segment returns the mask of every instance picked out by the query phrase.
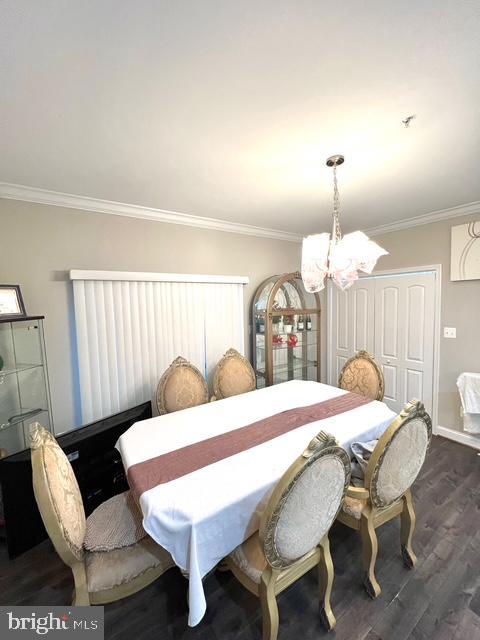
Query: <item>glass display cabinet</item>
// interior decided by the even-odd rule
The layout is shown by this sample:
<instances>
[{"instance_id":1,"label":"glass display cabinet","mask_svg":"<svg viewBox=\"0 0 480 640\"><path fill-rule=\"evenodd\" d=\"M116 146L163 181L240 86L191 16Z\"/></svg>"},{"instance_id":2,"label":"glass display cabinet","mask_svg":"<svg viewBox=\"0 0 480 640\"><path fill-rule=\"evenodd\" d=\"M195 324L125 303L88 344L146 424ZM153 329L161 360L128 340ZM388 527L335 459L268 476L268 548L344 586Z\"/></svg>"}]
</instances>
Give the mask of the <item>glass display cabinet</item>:
<instances>
[{"instance_id":1,"label":"glass display cabinet","mask_svg":"<svg viewBox=\"0 0 480 640\"><path fill-rule=\"evenodd\" d=\"M0 320L0 458L20 451L29 447L29 425L36 420L49 430L53 429L43 330L43 316L34 316L13 320Z\"/></svg>"},{"instance_id":2,"label":"glass display cabinet","mask_svg":"<svg viewBox=\"0 0 480 640\"><path fill-rule=\"evenodd\" d=\"M306 293L299 271L287 274L272 276L259 286L254 297L252 312L253 357L257 383L257 388L268 386L295 379L320 381L320 351L321 347L320 334L320 317L321 311L319 294Z\"/></svg>"}]
</instances>

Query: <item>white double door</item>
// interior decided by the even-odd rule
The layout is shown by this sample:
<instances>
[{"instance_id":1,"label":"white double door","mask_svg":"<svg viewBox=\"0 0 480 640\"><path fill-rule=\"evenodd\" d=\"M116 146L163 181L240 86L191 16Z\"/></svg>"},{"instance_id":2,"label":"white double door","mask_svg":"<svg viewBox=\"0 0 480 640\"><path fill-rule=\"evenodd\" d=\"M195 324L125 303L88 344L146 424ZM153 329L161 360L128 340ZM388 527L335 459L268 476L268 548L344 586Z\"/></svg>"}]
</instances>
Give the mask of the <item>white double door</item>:
<instances>
[{"instance_id":1,"label":"white double door","mask_svg":"<svg viewBox=\"0 0 480 640\"><path fill-rule=\"evenodd\" d=\"M374 356L383 371L385 380L385 403L398 413L409 399L416 398L421 399L430 415L433 409L433 376L434 368L436 271L373 276L359 279L349 290L343 292L330 283L329 299L331 306L328 341L329 353L329 384L336 385L340 371L347 360L360 350L365 350Z\"/></svg>"}]
</instances>

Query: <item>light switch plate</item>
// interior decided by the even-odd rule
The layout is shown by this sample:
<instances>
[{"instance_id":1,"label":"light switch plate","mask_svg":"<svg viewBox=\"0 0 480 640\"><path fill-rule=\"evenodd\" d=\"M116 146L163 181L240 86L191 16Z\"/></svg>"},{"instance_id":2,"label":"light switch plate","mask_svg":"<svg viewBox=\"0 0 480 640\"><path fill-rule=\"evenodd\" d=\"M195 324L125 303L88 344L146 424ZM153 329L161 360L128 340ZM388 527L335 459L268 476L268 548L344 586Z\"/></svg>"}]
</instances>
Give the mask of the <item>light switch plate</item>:
<instances>
[{"instance_id":1,"label":"light switch plate","mask_svg":"<svg viewBox=\"0 0 480 640\"><path fill-rule=\"evenodd\" d=\"M456 328L450 327L444 327L444 338L456 338Z\"/></svg>"}]
</instances>

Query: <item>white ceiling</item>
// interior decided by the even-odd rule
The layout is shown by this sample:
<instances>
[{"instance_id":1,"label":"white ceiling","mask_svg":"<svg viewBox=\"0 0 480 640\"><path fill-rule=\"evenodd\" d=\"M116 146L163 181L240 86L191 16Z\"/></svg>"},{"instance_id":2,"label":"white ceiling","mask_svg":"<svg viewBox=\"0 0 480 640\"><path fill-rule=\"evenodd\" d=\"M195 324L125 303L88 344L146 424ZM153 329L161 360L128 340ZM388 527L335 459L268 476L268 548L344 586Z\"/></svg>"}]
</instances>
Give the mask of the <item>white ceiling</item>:
<instances>
[{"instance_id":1,"label":"white ceiling","mask_svg":"<svg viewBox=\"0 0 480 640\"><path fill-rule=\"evenodd\" d=\"M346 163L339 171L344 229L375 226L480 199L480 6L477 0L394 0L325 2L318 0L192 0L188 1L132 0L5 0L0 3L0 181L303 233L328 229L331 209L331 172L323 162L332 153L345 153ZM400 121L413 112L417 116L407 130Z\"/></svg>"}]
</instances>

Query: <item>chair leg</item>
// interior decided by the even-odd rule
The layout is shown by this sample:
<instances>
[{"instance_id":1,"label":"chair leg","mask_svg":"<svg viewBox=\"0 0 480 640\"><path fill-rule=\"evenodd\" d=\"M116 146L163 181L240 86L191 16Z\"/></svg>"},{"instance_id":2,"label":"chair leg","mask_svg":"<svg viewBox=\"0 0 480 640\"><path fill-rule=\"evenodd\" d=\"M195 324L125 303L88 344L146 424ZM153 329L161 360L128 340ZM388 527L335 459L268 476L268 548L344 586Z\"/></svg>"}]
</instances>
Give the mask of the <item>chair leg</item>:
<instances>
[{"instance_id":1,"label":"chair leg","mask_svg":"<svg viewBox=\"0 0 480 640\"><path fill-rule=\"evenodd\" d=\"M327 630L333 629L337 623L331 607L330 599L334 577L334 568L330 552L330 548L328 536L325 536L320 544L321 550L321 555L318 567L319 568L320 606L320 615L323 623Z\"/></svg>"},{"instance_id":2,"label":"chair leg","mask_svg":"<svg viewBox=\"0 0 480 640\"><path fill-rule=\"evenodd\" d=\"M84 562L79 561L71 566L73 574L75 587L72 605L75 606L89 606L90 604L88 589L87 585L86 572Z\"/></svg>"},{"instance_id":3,"label":"chair leg","mask_svg":"<svg viewBox=\"0 0 480 640\"><path fill-rule=\"evenodd\" d=\"M276 640L278 635L279 619L278 609L275 592L276 574L269 568L264 571L261 577L259 589L259 594L262 612L263 636L263 640Z\"/></svg>"},{"instance_id":4,"label":"chair leg","mask_svg":"<svg viewBox=\"0 0 480 640\"><path fill-rule=\"evenodd\" d=\"M365 510L361 517L361 522L360 531L362 540L363 554L363 563L365 572L364 585L369 596L374 599L380 595L381 591L380 586L375 577L375 566L378 550L378 543L371 512L365 513Z\"/></svg>"},{"instance_id":5,"label":"chair leg","mask_svg":"<svg viewBox=\"0 0 480 640\"><path fill-rule=\"evenodd\" d=\"M411 492L410 488L403 497L403 510L401 514L401 549L403 561L407 568L411 569L415 566L417 559L412 547L412 539L416 521Z\"/></svg>"}]
</instances>

